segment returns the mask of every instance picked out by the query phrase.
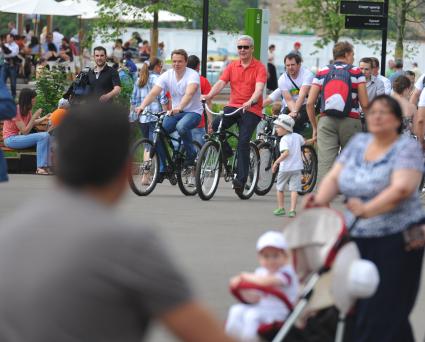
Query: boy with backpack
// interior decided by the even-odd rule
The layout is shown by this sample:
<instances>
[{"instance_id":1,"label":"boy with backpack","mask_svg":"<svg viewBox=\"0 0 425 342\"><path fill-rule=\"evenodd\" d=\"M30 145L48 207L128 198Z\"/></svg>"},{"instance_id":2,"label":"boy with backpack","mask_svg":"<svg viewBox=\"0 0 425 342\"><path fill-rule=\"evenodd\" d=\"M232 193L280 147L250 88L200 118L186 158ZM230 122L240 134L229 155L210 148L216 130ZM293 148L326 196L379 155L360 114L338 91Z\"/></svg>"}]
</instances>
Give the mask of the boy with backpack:
<instances>
[{"instance_id":1,"label":"boy with backpack","mask_svg":"<svg viewBox=\"0 0 425 342\"><path fill-rule=\"evenodd\" d=\"M366 86L366 80L360 69L352 65L354 61L354 50L353 45L348 42L339 42L334 45L333 53L334 64L329 65L319 70L314 79L308 96L307 107L308 116L313 129L313 139L317 138L318 150L318 179L321 180L330 169L339 152L347 143L354 134L362 130L359 105L365 110L368 108L368 98ZM320 98L320 119L317 125L315 110L315 105L318 98Z\"/></svg>"}]
</instances>

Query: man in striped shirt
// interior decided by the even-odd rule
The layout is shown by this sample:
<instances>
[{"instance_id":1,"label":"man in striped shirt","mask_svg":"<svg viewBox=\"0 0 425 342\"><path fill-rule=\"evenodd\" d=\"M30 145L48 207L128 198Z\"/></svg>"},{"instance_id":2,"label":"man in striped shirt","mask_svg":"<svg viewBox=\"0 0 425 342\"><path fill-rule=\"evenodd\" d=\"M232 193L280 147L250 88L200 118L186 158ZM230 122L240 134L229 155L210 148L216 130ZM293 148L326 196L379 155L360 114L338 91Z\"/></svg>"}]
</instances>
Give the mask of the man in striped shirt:
<instances>
[{"instance_id":1,"label":"man in striped shirt","mask_svg":"<svg viewBox=\"0 0 425 342\"><path fill-rule=\"evenodd\" d=\"M314 79L308 97L307 108L308 114L313 130L313 139L317 138L318 150L318 179L320 180L330 169L339 152L346 144L355 133L360 132L362 127L360 119L360 114L359 103L364 110L368 105L368 98L366 86L366 80L360 69L352 65L354 61L354 50L353 45L348 42L337 42L333 48L334 68L345 68L351 66L348 70L351 76L351 85L352 91L351 110L347 117L340 118L328 116L323 113L320 114L320 119L317 125L315 110L315 105L324 84L325 77L330 71L330 65L319 70Z\"/></svg>"}]
</instances>

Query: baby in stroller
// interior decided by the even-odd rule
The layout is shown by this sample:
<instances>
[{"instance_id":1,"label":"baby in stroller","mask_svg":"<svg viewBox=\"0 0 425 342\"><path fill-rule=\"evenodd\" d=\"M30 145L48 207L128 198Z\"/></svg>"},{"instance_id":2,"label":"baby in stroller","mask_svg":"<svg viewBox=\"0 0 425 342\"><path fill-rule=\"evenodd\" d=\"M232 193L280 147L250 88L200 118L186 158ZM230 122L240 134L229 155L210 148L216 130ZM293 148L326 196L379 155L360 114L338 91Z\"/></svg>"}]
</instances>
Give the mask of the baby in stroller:
<instances>
[{"instance_id":1,"label":"baby in stroller","mask_svg":"<svg viewBox=\"0 0 425 342\"><path fill-rule=\"evenodd\" d=\"M235 304L231 306L226 324L226 332L230 335L242 341L257 341L257 332L260 325L265 324L272 323L276 321L284 321L297 298L299 284L297 276L294 269L291 264L287 244L282 233L277 231L269 231L260 236L256 245L260 267L256 269L254 273L242 273L232 278L230 282L231 289L240 288L242 283L250 283L251 290L244 290L242 301L247 304ZM261 291L252 290L252 284L257 285ZM263 288L268 288L271 290L265 292Z\"/></svg>"}]
</instances>

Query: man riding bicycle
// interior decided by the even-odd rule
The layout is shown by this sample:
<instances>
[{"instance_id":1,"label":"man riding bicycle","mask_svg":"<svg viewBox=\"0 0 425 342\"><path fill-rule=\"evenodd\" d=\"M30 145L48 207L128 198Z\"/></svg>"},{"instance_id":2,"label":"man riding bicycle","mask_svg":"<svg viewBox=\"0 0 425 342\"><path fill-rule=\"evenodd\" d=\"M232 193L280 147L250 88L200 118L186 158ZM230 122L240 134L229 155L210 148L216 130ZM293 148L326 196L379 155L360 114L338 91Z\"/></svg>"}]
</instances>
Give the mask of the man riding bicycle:
<instances>
[{"instance_id":1,"label":"man riding bicycle","mask_svg":"<svg viewBox=\"0 0 425 342\"><path fill-rule=\"evenodd\" d=\"M223 72L220 78L213 87L207 96L203 98L208 101L218 94L226 85L229 81L231 90L229 103L224 108L224 113L230 113L240 107L244 108L236 114L231 116L225 116L223 119L222 128L226 129L236 123L239 125L239 139L237 149L238 156L237 167L237 175L233 182L233 187L237 192L242 191L247 180L249 167L249 144L252 134L262 117L262 93L267 80L267 73L264 65L253 57L254 45L254 41L252 37L245 35L238 38L237 45L239 59L229 64ZM227 157L231 156L233 152L229 144L227 142L223 147L224 152ZM216 132L221 118L217 118L213 123L213 128Z\"/></svg>"},{"instance_id":2,"label":"man riding bicycle","mask_svg":"<svg viewBox=\"0 0 425 342\"><path fill-rule=\"evenodd\" d=\"M278 86L286 105L284 108L282 105L282 112L291 116L295 121L294 132L301 133L304 129L304 124L309 121L306 109L307 96L311 86L314 75L306 68L302 66L302 59L300 55L295 53L290 53L284 57L284 61L286 72L282 74L278 81ZM271 103L273 98L269 97L263 102L263 107Z\"/></svg>"},{"instance_id":3,"label":"man riding bicycle","mask_svg":"<svg viewBox=\"0 0 425 342\"><path fill-rule=\"evenodd\" d=\"M200 100L201 95L200 88L200 78L197 72L187 67L188 56L185 50L181 49L173 50L171 57L172 61L172 69L165 72L158 78L155 84L140 106L135 109L138 114L142 113L149 104L155 100L160 93L164 90L170 93L172 101L172 109L163 122L163 127L166 133L171 133L177 130L182 140L186 153L186 158L184 163L184 167L193 166L196 158L196 152L193 144L191 130L199 124L203 110L202 104ZM164 153L158 151L161 161L165 163Z\"/></svg>"}]
</instances>

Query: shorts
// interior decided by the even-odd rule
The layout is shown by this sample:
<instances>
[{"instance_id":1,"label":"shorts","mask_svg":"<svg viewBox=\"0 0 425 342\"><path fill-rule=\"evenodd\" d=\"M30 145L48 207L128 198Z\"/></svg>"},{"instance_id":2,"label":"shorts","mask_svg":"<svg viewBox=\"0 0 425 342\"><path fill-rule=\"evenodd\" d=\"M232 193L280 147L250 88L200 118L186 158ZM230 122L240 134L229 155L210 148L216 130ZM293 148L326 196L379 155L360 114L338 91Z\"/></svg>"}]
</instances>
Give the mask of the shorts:
<instances>
[{"instance_id":1,"label":"shorts","mask_svg":"<svg viewBox=\"0 0 425 342\"><path fill-rule=\"evenodd\" d=\"M277 177L277 182L276 186L277 190L281 192L285 190L289 190L291 192L296 192L301 191L301 170L297 170L299 171L279 171Z\"/></svg>"}]
</instances>

